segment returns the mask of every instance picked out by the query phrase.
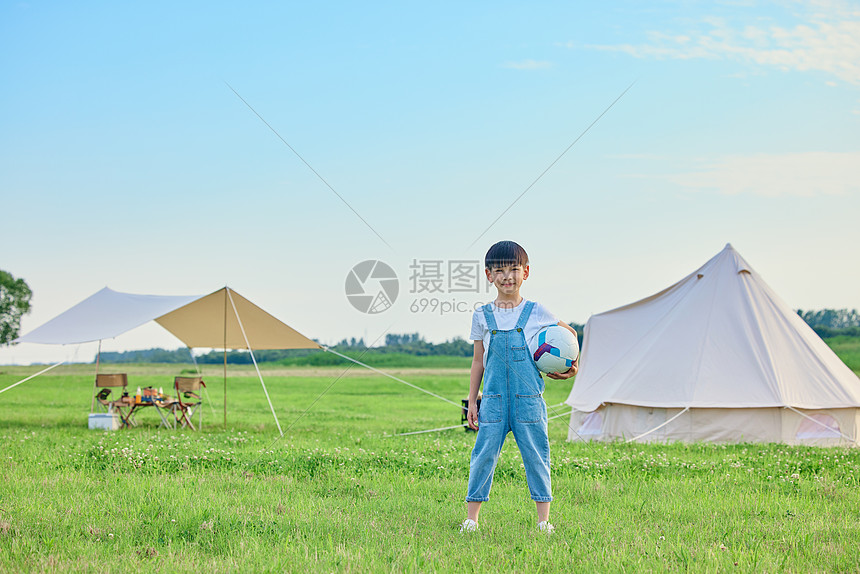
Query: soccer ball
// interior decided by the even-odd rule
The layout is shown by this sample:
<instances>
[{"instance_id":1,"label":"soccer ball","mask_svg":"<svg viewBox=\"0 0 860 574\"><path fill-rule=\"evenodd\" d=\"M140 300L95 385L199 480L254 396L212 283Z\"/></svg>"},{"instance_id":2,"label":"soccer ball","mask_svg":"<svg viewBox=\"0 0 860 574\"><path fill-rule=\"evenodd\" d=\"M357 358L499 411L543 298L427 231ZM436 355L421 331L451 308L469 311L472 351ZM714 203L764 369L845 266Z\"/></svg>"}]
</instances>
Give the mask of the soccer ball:
<instances>
[{"instance_id":1,"label":"soccer ball","mask_svg":"<svg viewBox=\"0 0 860 574\"><path fill-rule=\"evenodd\" d=\"M537 336L537 348L534 354L535 363L539 370L545 373L563 373L570 369L579 352L579 347L577 339L569 330L558 325L552 325L541 330Z\"/></svg>"}]
</instances>

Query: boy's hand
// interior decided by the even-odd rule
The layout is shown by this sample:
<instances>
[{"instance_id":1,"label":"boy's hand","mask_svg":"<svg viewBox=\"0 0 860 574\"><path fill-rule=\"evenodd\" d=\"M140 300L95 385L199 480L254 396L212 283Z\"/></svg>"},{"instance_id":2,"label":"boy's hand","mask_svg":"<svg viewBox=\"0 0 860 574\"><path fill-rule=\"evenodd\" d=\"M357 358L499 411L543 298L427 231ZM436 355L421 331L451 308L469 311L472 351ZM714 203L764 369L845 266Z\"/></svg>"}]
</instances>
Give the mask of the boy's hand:
<instances>
[{"instance_id":1,"label":"boy's hand","mask_svg":"<svg viewBox=\"0 0 860 574\"><path fill-rule=\"evenodd\" d=\"M470 401L467 413L467 421L470 428L474 430L478 430L478 413L476 408L475 401Z\"/></svg>"},{"instance_id":2,"label":"boy's hand","mask_svg":"<svg viewBox=\"0 0 860 574\"><path fill-rule=\"evenodd\" d=\"M567 371L563 373L551 373L547 374L547 377L557 380L563 380L568 379L573 377L577 374L578 370L578 358L573 361L572 367Z\"/></svg>"}]
</instances>

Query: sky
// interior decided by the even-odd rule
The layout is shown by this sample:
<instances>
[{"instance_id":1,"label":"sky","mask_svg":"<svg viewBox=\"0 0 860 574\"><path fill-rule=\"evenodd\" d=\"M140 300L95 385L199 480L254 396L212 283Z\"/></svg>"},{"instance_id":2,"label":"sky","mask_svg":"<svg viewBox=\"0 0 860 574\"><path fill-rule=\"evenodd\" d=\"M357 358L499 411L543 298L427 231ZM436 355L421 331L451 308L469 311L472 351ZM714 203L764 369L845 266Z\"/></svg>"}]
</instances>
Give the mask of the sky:
<instances>
[{"instance_id":1,"label":"sky","mask_svg":"<svg viewBox=\"0 0 860 574\"><path fill-rule=\"evenodd\" d=\"M730 242L792 309L860 308L860 224L860 3L824 0L679 2L322 2L220 3L4 2L0 6L0 268L26 281L34 293L20 332L27 333L102 288L159 295L204 295L227 285L306 335L329 345L352 336L378 346L386 333L419 333L432 342L468 337L474 305L493 299L478 275L487 247L502 239L518 241L529 253L531 274L521 293L544 304L561 320L583 323L592 315L647 297L691 273ZM345 291L352 268L365 260L384 262L397 277L396 299L372 314L355 307ZM0 348L0 364L92 360L98 344L60 346L25 344ZM101 344L104 351L182 346L171 334L152 323ZM392 285L359 278L358 288L373 297Z\"/></svg>"}]
</instances>

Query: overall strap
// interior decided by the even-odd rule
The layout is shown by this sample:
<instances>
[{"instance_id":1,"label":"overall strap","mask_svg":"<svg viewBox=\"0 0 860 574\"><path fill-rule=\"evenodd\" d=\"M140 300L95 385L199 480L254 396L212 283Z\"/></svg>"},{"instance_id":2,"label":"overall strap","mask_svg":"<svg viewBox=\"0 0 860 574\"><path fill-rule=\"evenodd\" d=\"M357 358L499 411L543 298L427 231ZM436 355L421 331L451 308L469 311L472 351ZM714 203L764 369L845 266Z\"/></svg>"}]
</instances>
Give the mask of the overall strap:
<instances>
[{"instance_id":1,"label":"overall strap","mask_svg":"<svg viewBox=\"0 0 860 574\"><path fill-rule=\"evenodd\" d=\"M498 330L497 326L492 309L492 303L488 303L482 307L486 322L487 322L488 328L492 333Z\"/></svg>"},{"instance_id":2,"label":"overall strap","mask_svg":"<svg viewBox=\"0 0 860 574\"><path fill-rule=\"evenodd\" d=\"M532 301L527 301L520 315L515 327L518 330L523 330L528 320L533 307L535 303Z\"/></svg>"}]
</instances>

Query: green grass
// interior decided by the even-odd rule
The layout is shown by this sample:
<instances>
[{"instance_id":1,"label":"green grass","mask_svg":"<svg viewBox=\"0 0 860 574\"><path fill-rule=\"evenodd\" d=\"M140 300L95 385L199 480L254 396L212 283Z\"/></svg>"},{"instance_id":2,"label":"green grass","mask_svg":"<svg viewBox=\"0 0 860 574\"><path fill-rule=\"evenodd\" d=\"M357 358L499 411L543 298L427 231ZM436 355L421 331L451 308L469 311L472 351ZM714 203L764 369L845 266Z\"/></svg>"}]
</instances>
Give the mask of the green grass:
<instances>
[{"instance_id":1,"label":"green grass","mask_svg":"<svg viewBox=\"0 0 860 574\"><path fill-rule=\"evenodd\" d=\"M473 434L460 431L398 437L393 434L460 423L457 408L355 366L337 381L344 368L290 368L264 365L264 376L286 436L280 440L254 369L230 367L228 425L223 429L221 369L203 366L212 406L206 406L203 433L158 430L156 413L142 411L138 428L110 433L85 429L92 388L92 365L63 366L0 396L0 571L213 571L458 571L616 572L625 571L857 571L860 567L860 453L857 449L793 447L781 445L666 445L578 444L566 442L566 416L550 421L554 490L552 517L557 533L548 539L534 531L534 509L512 437L502 452L489 503L482 510L480 532L466 537L459 535ZM467 369L398 369L400 377L458 402L467 393ZM125 365L101 367L103 372L125 370L132 386L169 386L180 365ZM0 367L0 389L39 369L31 367ZM552 406L566 399L571 383L547 382L547 402Z\"/></svg>"},{"instance_id":2,"label":"green grass","mask_svg":"<svg viewBox=\"0 0 860 574\"><path fill-rule=\"evenodd\" d=\"M848 367L856 372L860 371L860 337L852 337L842 335L826 339L824 340Z\"/></svg>"}]
</instances>

